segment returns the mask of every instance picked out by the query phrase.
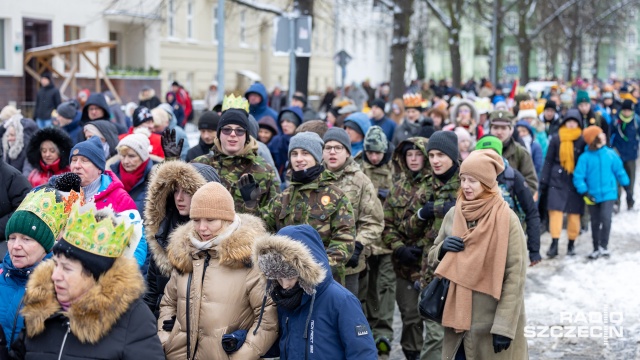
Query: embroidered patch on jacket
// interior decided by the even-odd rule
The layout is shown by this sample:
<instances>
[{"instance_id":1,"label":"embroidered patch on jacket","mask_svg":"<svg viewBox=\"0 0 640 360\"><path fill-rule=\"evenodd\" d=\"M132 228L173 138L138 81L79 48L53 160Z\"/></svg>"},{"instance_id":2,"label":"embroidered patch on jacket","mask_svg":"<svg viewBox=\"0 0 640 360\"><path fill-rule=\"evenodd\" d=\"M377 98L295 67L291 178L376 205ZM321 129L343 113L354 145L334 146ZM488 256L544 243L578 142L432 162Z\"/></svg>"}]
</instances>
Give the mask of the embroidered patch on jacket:
<instances>
[{"instance_id":1,"label":"embroidered patch on jacket","mask_svg":"<svg viewBox=\"0 0 640 360\"><path fill-rule=\"evenodd\" d=\"M364 336L369 335L369 331L368 326L364 325L356 325L356 334L359 338L359 336Z\"/></svg>"}]
</instances>

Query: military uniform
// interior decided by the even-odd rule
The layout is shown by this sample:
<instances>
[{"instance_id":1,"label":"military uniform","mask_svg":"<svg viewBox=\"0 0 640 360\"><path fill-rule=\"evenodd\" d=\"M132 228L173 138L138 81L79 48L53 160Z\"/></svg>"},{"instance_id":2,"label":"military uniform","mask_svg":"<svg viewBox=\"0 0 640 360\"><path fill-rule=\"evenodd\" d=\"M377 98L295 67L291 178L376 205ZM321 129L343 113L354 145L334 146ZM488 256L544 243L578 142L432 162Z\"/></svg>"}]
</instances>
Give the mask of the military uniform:
<instances>
[{"instance_id":1,"label":"military uniform","mask_svg":"<svg viewBox=\"0 0 640 360\"><path fill-rule=\"evenodd\" d=\"M262 208L261 215L270 231L275 232L288 225L308 224L317 230L322 240L328 255L334 278L344 284L345 264L353 253L356 234L356 227L353 207L344 192L333 184L338 180L335 175L325 170L318 178L307 184L297 183L292 181L290 186L271 200L268 206Z\"/></svg>"},{"instance_id":2,"label":"military uniform","mask_svg":"<svg viewBox=\"0 0 640 360\"><path fill-rule=\"evenodd\" d=\"M277 188L275 184L275 173L272 167L261 157L257 155L258 144L255 139L251 138L244 149L238 154L232 156L222 153L219 139L215 139L214 143L209 154L200 156L192 161L209 165L216 169L221 179L221 183L233 196L236 212L256 215L260 215L260 210L268 206L270 199L274 198L277 194ZM252 174L260 190L256 208L250 208L246 206L237 183L240 178L244 174Z\"/></svg>"},{"instance_id":3,"label":"military uniform","mask_svg":"<svg viewBox=\"0 0 640 360\"><path fill-rule=\"evenodd\" d=\"M409 236L408 219L415 215L428 200L426 189L431 180L431 175L426 148L428 138L413 137L401 142L394 152L393 161L405 175L401 180L396 181L384 206L385 228L383 232L383 241L388 248L395 250L403 246L425 246L424 239ZM417 308L419 292L413 284L420 279L420 258L416 263L410 264L400 263L395 254L392 258L396 277L396 300L401 313L403 325L401 343L404 352L420 353L423 343L423 323ZM408 169L402 149L406 142L411 143L425 155L425 166L421 171L415 174Z\"/></svg>"}]
</instances>

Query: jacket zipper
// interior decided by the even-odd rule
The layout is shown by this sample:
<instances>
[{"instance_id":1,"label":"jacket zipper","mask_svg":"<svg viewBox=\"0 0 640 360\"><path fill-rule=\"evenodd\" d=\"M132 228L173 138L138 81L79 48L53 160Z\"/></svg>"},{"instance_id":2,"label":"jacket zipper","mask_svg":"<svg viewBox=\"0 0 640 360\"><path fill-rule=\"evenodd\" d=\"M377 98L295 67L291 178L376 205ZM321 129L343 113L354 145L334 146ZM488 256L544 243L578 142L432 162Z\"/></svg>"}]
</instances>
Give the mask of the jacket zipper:
<instances>
[{"instance_id":1,"label":"jacket zipper","mask_svg":"<svg viewBox=\"0 0 640 360\"><path fill-rule=\"evenodd\" d=\"M286 330L287 330L287 334L285 338L284 356L282 356L282 359L286 360L287 359L286 352L287 348L289 345L288 341L289 335L289 327L288 320L289 322L289 318L288 316L285 320Z\"/></svg>"},{"instance_id":2,"label":"jacket zipper","mask_svg":"<svg viewBox=\"0 0 640 360\"><path fill-rule=\"evenodd\" d=\"M67 320L66 326L67 324L67 330L63 339L63 340L59 354L58 359L59 360L61 360L64 348L68 335L70 332L70 324Z\"/></svg>"}]
</instances>

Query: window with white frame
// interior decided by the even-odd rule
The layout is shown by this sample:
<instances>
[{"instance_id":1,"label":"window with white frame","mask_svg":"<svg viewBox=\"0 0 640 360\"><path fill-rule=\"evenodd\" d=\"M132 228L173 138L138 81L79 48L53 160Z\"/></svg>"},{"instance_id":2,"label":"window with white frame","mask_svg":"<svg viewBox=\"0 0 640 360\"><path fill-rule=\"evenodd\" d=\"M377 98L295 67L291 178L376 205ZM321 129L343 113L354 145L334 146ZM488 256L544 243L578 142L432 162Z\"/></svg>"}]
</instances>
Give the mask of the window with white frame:
<instances>
[{"instance_id":1,"label":"window with white frame","mask_svg":"<svg viewBox=\"0 0 640 360\"><path fill-rule=\"evenodd\" d=\"M246 42L246 10L242 10L240 13L240 43L245 44Z\"/></svg>"},{"instance_id":2,"label":"window with white frame","mask_svg":"<svg viewBox=\"0 0 640 360\"><path fill-rule=\"evenodd\" d=\"M193 39L193 19L194 5L193 0L189 0L187 4L187 35L188 39Z\"/></svg>"},{"instance_id":3,"label":"window with white frame","mask_svg":"<svg viewBox=\"0 0 640 360\"><path fill-rule=\"evenodd\" d=\"M636 45L637 39L636 32L633 30L629 30L627 37L627 41L628 45Z\"/></svg>"},{"instance_id":4,"label":"window with white frame","mask_svg":"<svg viewBox=\"0 0 640 360\"><path fill-rule=\"evenodd\" d=\"M5 45L6 47L5 38L5 21L4 19L0 19L0 69L6 69L6 52Z\"/></svg>"},{"instance_id":5,"label":"window with white frame","mask_svg":"<svg viewBox=\"0 0 640 360\"><path fill-rule=\"evenodd\" d=\"M194 74L193 72L189 72L187 75L185 87L189 92L193 93L193 86L194 78Z\"/></svg>"},{"instance_id":6,"label":"window with white frame","mask_svg":"<svg viewBox=\"0 0 640 360\"><path fill-rule=\"evenodd\" d=\"M212 7L212 35L213 35L212 39L214 43L217 43L219 39L218 30L218 7L215 3Z\"/></svg>"},{"instance_id":7,"label":"window with white frame","mask_svg":"<svg viewBox=\"0 0 640 360\"><path fill-rule=\"evenodd\" d=\"M168 0L167 5L167 18L168 36L170 37L174 37L175 35L175 1L173 0Z\"/></svg>"}]
</instances>

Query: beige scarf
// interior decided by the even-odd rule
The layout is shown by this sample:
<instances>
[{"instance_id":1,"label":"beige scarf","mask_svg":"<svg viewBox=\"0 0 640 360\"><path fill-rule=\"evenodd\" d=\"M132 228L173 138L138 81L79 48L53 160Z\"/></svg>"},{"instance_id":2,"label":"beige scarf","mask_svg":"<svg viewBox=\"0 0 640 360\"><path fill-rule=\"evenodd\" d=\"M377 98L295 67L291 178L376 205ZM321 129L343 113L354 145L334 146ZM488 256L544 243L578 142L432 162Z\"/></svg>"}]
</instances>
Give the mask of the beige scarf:
<instances>
[{"instance_id":1,"label":"beige scarf","mask_svg":"<svg viewBox=\"0 0 640 360\"><path fill-rule=\"evenodd\" d=\"M450 286L448 292L443 315L443 325L452 328L457 332L470 330L472 315L472 292L475 291L490 295L497 300L500 300L506 261L509 236L510 208L500 195L499 189L496 184L490 196L470 201L465 200L464 195L459 196L456 203L452 230L452 235L461 237L466 245L462 252L447 252L434 273L439 276L450 280ZM469 228L467 224L474 222L477 226Z\"/></svg>"}]
</instances>

